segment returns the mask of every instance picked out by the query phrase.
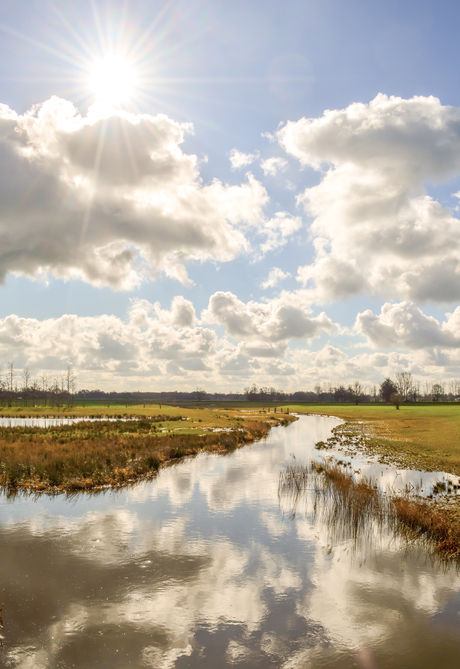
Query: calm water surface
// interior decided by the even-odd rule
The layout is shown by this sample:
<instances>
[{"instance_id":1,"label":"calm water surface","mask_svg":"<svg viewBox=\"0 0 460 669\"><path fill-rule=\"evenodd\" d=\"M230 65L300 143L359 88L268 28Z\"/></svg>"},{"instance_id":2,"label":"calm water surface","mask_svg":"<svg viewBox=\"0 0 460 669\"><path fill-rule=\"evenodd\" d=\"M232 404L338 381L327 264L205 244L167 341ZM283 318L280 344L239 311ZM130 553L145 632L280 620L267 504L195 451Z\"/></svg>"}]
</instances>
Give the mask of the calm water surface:
<instances>
[{"instance_id":1,"label":"calm water surface","mask_svg":"<svg viewBox=\"0 0 460 669\"><path fill-rule=\"evenodd\" d=\"M93 495L0 499L0 604L5 601L0 666L25 669L98 668L284 668L449 669L460 665L460 579L455 569L431 564L424 553L385 536L356 547L346 535L332 542L330 532L305 512L293 516L289 498L278 497L278 474L292 453L308 462L315 441L326 440L337 419L305 416L287 428L275 428L268 439L225 456L203 454L161 471L157 479L122 491Z\"/></svg>"}]
</instances>

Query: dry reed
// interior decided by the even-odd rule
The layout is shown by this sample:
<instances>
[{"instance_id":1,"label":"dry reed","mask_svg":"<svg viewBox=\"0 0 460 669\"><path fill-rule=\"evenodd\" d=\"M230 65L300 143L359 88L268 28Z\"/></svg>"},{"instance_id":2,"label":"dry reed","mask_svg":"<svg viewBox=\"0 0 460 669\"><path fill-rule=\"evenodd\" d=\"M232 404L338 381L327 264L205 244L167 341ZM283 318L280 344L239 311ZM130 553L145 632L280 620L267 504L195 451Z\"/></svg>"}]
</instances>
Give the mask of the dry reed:
<instances>
[{"instance_id":1,"label":"dry reed","mask_svg":"<svg viewBox=\"0 0 460 669\"><path fill-rule=\"evenodd\" d=\"M279 490L280 497L288 495L292 510L291 517L295 516L295 510L304 492L308 491L312 493L314 514L322 513L322 520L336 532L358 539L377 528L401 536L408 541L423 539L428 547L444 556L460 560L460 520L448 508L440 508L430 503L405 496L390 497L384 494L372 480L363 478L357 482L337 464L312 462L309 466L290 463L280 475Z\"/></svg>"},{"instance_id":2,"label":"dry reed","mask_svg":"<svg viewBox=\"0 0 460 669\"><path fill-rule=\"evenodd\" d=\"M195 454L201 451L229 450L263 437L268 433L271 425L253 421L242 428L224 432L209 432L203 435L189 434L155 434L149 421L86 422L44 429L36 428L0 428L0 485L11 491L19 489L38 491L82 490L108 485L120 485L155 473L162 464L168 461Z\"/></svg>"}]
</instances>

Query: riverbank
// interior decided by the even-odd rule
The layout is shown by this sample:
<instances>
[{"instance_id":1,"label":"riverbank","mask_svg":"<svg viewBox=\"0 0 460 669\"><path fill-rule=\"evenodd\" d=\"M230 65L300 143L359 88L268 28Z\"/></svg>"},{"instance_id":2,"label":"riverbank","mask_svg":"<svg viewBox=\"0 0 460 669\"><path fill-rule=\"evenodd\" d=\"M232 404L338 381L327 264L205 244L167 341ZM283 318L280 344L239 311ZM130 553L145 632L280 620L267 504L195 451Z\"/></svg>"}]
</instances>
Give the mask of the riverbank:
<instances>
[{"instance_id":1,"label":"riverbank","mask_svg":"<svg viewBox=\"0 0 460 669\"><path fill-rule=\"evenodd\" d=\"M427 471L444 471L460 476L460 406L451 404L431 405L403 404L398 411L393 405L321 405L289 405L289 410L304 414L332 415L342 419L350 425L349 431L358 437L366 451L370 455L378 457L401 468L416 469Z\"/></svg>"},{"instance_id":2,"label":"riverbank","mask_svg":"<svg viewBox=\"0 0 460 669\"><path fill-rule=\"evenodd\" d=\"M229 451L266 436L272 426L290 423L295 417L285 414L267 414L259 410L241 411L202 409L184 409L154 405L137 408L136 415L115 415L116 420L84 421L75 424L46 428L24 427L0 428L0 485L8 491L54 492L98 489L102 487L124 485L155 474L164 463L203 451ZM114 418L113 413L102 415L88 410L87 417ZM65 417L73 415L66 410ZM32 416L44 415L43 411Z\"/></svg>"},{"instance_id":3,"label":"riverbank","mask_svg":"<svg viewBox=\"0 0 460 669\"><path fill-rule=\"evenodd\" d=\"M381 464L397 468L427 471L441 471L460 476L460 407L455 405L403 405L398 412L393 406L339 405L335 406L313 405L308 407L302 406L290 406L290 410L306 414L332 415L342 419L344 423L333 430L332 436L325 442L317 445L319 451L335 450L345 455L355 457L376 457ZM414 530L427 535L431 533L439 542L443 553L460 555L460 497L454 487L441 482L429 497L406 499L395 498L395 502L406 525L412 524Z\"/></svg>"}]
</instances>

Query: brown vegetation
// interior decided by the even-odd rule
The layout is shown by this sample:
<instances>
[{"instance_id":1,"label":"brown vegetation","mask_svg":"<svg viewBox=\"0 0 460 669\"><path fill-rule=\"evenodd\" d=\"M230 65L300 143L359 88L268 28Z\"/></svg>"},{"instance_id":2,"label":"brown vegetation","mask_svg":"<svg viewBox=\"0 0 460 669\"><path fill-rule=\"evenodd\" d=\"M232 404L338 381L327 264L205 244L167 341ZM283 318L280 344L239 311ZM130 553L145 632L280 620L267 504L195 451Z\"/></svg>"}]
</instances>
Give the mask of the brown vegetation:
<instances>
[{"instance_id":1,"label":"brown vegetation","mask_svg":"<svg viewBox=\"0 0 460 669\"><path fill-rule=\"evenodd\" d=\"M22 489L38 491L84 490L107 485L119 485L147 476L153 475L163 463L204 450L231 450L241 445L266 436L271 426L270 422L247 421L239 428L218 432L209 431L203 434L169 432L161 434L154 433L162 424L151 420L83 422L70 425L44 429L36 428L0 428L0 485L11 491Z\"/></svg>"}]
</instances>

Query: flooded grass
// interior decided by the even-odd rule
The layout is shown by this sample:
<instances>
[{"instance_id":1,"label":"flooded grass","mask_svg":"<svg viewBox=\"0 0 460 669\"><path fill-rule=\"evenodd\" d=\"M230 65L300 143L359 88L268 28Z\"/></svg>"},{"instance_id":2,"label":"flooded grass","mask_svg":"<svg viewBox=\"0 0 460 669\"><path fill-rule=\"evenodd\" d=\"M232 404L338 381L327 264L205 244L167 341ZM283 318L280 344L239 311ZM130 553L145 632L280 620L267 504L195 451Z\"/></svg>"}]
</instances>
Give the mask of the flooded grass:
<instances>
[{"instance_id":1,"label":"flooded grass","mask_svg":"<svg viewBox=\"0 0 460 669\"><path fill-rule=\"evenodd\" d=\"M193 415L193 410L187 410L187 422L176 411L171 415L161 414L136 420L84 422L47 428L22 427L10 428L0 428L0 485L12 492L20 489L38 492L42 491L87 490L109 485L113 486L126 484L147 476L152 476L163 463L197 453L202 450L211 451L231 450L267 435L272 425L289 422L287 417L263 421L252 415L247 415L242 419L237 416L229 416L224 420L212 420L212 414L204 424L199 411ZM225 430L214 431L217 423L218 429L225 425Z\"/></svg>"},{"instance_id":2,"label":"flooded grass","mask_svg":"<svg viewBox=\"0 0 460 669\"><path fill-rule=\"evenodd\" d=\"M279 489L279 496L287 499L291 509L290 518L294 517L300 501L304 501L305 496L311 494L313 515L321 520L332 532L335 538L351 537L356 541L367 537L376 531L400 536L409 542L422 540L428 549L446 558L460 559L460 520L447 508L437 508L434 504L416 499L411 499L409 495L392 497L383 493L378 487L375 481L364 477L357 481L337 463L325 462L321 464L315 461L307 465L292 463L280 474Z\"/></svg>"},{"instance_id":3,"label":"flooded grass","mask_svg":"<svg viewBox=\"0 0 460 669\"><path fill-rule=\"evenodd\" d=\"M460 404L419 404L403 404L397 412L393 406L381 404L373 405L322 405L289 405L290 410L304 414L332 415L347 421L351 433L365 441L366 452L371 455L379 455L390 459L400 467L432 471L447 471L460 476Z\"/></svg>"}]
</instances>

